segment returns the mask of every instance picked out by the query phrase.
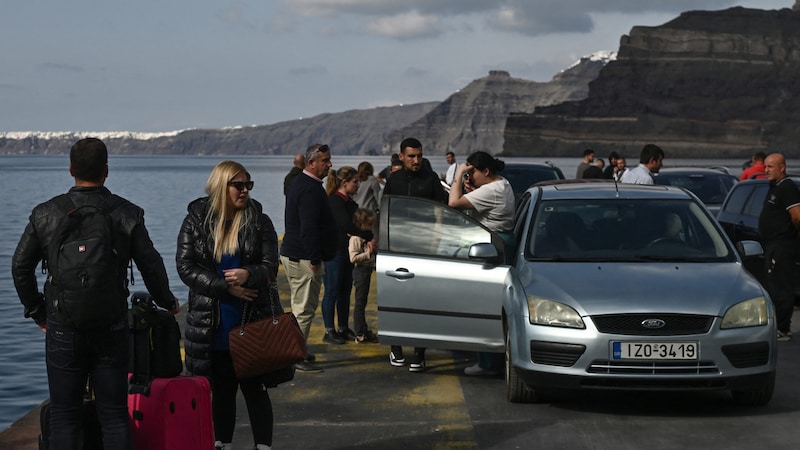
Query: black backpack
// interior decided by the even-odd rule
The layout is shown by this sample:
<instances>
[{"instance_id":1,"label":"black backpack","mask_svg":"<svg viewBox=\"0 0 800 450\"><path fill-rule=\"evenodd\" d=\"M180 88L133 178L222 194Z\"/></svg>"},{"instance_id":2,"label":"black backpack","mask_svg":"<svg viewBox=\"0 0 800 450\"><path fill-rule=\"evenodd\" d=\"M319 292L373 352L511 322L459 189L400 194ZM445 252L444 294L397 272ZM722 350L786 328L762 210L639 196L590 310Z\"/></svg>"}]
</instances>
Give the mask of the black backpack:
<instances>
[{"instance_id":1,"label":"black backpack","mask_svg":"<svg viewBox=\"0 0 800 450\"><path fill-rule=\"evenodd\" d=\"M125 272L125 265L115 246L115 228L110 213L122 200L114 197L116 204L112 204L107 200L98 205L75 206L68 195L57 197L56 202L65 214L59 223L47 249L46 266L48 273L46 295L50 307L56 310L60 318L81 331L107 327L115 321L126 317L127 303L127 278Z\"/></svg>"}]
</instances>

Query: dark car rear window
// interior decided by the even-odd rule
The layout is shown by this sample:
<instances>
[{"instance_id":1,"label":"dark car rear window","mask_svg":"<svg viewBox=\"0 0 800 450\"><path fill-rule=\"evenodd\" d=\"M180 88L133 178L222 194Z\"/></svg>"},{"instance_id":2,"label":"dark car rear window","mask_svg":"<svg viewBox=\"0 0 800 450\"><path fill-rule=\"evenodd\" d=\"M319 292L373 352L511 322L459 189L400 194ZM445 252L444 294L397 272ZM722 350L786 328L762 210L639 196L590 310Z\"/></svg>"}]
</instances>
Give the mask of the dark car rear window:
<instances>
[{"instance_id":1,"label":"dark car rear window","mask_svg":"<svg viewBox=\"0 0 800 450\"><path fill-rule=\"evenodd\" d=\"M723 202L729 190L732 188L736 181L734 177L724 175L696 174L692 173L684 174L672 174L662 173L655 177L656 184L676 186L685 188L692 192L703 202L707 204L718 204Z\"/></svg>"},{"instance_id":2,"label":"dark car rear window","mask_svg":"<svg viewBox=\"0 0 800 450\"><path fill-rule=\"evenodd\" d=\"M515 193L521 193L531 186L539 182L544 181L558 180L564 178L560 171L556 168L546 167L524 166L518 167L511 167L508 166L498 174L508 180L512 187Z\"/></svg>"}]
</instances>

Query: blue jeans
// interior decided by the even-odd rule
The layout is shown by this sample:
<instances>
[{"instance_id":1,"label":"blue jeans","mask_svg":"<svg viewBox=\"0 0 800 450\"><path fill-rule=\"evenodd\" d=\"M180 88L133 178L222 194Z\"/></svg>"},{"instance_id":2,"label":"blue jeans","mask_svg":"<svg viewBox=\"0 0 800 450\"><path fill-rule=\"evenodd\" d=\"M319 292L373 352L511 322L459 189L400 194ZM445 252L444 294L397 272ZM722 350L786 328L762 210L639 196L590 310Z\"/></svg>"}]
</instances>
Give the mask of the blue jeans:
<instances>
[{"instance_id":1,"label":"blue jeans","mask_svg":"<svg viewBox=\"0 0 800 450\"><path fill-rule=\"evenodd\" d=\"M340 331L348 328L350 308L350 299L353 281L352 274L353 265L349 260L348 253L339 251L333 259L325 262L325 272L323 277L324 289L324 294L322 302L322 311L324 323L326 329L335 329L334 322L334 312L337 316Z\"/></svg>"},{"instance_id":2,"label":"blue jeans","mask_svg":"<svg viewBox=\"0 0 800 450\"><path fill-rule=\"evenodd\" d=\"M78 450L82 441L82 407L88 377L94 392L96 408L102 431L104 448L127 450L131 449L131 443L127 404L128 385L127 381L129 345L129 335L127 319L112 325L108 329L86 332L78 331L58 322L51 314L47 322L46 345L46 357L51 409L50 427L51 431L50 450Z\"/></svg>"}]
</instances>

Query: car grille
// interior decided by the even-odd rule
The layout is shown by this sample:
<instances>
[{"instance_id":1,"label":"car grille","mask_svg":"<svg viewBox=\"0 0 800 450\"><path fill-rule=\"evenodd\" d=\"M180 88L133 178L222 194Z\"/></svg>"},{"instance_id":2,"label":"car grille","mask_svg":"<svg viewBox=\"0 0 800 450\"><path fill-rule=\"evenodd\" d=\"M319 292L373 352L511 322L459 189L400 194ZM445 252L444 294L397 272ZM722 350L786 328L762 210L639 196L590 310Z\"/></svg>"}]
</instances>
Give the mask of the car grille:
<instances>
[{"instance_id":1,"label":"car grille","mask_svg":"<svg viewBox=\"0 0 800 450\"><path fill-rule=\"evenodd\" d=\"M744 368L761 366L767 364L769 360L769 344L766 342L753 343L732 345L725 345L721 349L733 367L740 368Z\"/></svg>"},{"instance_id":2,"label":"car grille","mask_svg":"<svg viewBox=\"0 0 800 450\"><path fill-rule=\"evenodd\" d=\"M598 374L631 375L647 376L654 375L699 375L720 374L719 370L715 363L711 361L625 361L603 360L593 360L586 372Z\"/></svg>"},{"instance_id":3,"label":"car grille","mask_svg":"<svg viewBox=\"0 0 800 450\"><path fill-rule=\"evenodd\" d=\"M531 341L531 358L533 363L557 366L568 367L574 365L587 348L583 345L575 344L535 341Z\"/></svg>"},{"instance_id":4,"label":"car grille","mask_svg":"<svg viewBox=\"0 0 800 450\"><path fill-rule=\"evenodd\" d=\"M713 316L678 314L647 313L649 314L622 314L590 316L599 332L613 334L648 336L672 336L681 335L704 334L708 332L714 320ZM643 326L644 321L663 321L663 326L659 328L650 328Z\"/></svg>"}]
</instances>

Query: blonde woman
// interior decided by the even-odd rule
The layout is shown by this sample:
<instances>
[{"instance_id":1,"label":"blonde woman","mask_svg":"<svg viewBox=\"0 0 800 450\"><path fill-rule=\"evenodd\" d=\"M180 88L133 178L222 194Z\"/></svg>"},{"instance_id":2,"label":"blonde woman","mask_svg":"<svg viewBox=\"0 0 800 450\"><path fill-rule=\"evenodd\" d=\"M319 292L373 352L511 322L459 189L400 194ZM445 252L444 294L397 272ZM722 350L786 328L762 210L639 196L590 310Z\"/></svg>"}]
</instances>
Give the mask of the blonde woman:
<instances>
[{"instance_id":1,"label":"blonde woman","mask_svg":"<svg viewBox=\"0 0 800 450\"><path fill-rule=\"evenodd\" d=\"M262 205L249 197L253 182L247 170L239 163L232 161L222 161L214 167L206 183L205 190L208 196L197 199L190 203L178 237L176 259L178 272L182 280L189 288L189 304L184 343L186 354L186 367L189 374L209 377L212 387L212 412L217 449L230 449L235 426L237 389L241 388L247 404L252 433L257 450L270 449L272 442L273 414L269 396L260 378L236 379L228 344L228 331L241 324L244 305L249 302L254 319L272 315L268 286L276 280L278 261L277 235L270 218L262 212Z\"/></svg>"}]
</instances>

